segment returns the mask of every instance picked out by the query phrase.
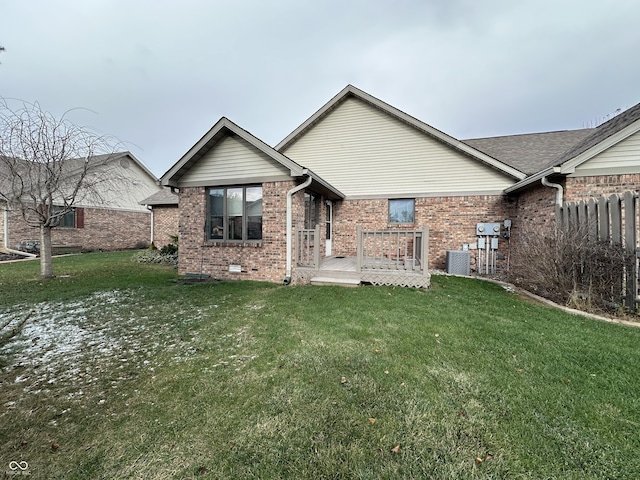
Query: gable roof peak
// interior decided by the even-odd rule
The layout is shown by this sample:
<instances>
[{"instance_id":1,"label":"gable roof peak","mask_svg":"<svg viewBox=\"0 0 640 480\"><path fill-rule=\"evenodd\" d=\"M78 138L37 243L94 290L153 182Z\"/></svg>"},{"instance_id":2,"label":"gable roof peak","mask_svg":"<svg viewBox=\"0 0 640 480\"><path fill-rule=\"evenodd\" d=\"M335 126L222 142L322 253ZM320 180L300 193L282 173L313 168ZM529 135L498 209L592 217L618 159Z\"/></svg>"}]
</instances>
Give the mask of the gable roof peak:
<instances>
[{"instance_id":1,"label":"gable roof peak","mask_svg":"<svg viewBox=\"0 0 640 480\"><path fill-rule=\"evenodd\" d=\"M190 149L161 177L160 182L162 186L178 186L179 179L211 149L220 141L230 134L236 135L271 158L290 170L291 174L297 176L302 175L303 168L299 165L261 140L226 117L223 116Z\"/></svg>"},{"instance_id":2,"label":"gable roof peak","mask_svg":"<svg viewBox=\"0 0 640 480\"><path fill-rule=\"evenodd\" d=\"M388 115L449 146L469 156L518 180L525 178L525 174L521 171L469 145L425 123L397 108L349 84L279 143L274 147L278 151L283 151L294 143L316 124L343 102L348 96L353 96L380 110Z\"/></svg>"}]
</instances>

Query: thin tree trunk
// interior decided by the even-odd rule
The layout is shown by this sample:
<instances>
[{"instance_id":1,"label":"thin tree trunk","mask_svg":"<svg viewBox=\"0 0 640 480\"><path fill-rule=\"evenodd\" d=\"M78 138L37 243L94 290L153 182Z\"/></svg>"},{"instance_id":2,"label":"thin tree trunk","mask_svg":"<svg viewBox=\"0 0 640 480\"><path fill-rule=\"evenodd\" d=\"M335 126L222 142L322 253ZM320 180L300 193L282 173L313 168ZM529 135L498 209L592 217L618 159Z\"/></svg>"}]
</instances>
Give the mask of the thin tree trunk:
<instances>
[{"instance_id":1,"label":"thin tree trunk","mask_svg":"<svg viewBox=\"0 0 640 480\"><path fill-rule=\"evenodd\" d=\"M50 278L54 277L52 265L52 253L51 232L51 228L47 226L41 225L40 230L41 230L40 253L40 258L41 276L44 278Z\"/></svg>"}]
</instances>

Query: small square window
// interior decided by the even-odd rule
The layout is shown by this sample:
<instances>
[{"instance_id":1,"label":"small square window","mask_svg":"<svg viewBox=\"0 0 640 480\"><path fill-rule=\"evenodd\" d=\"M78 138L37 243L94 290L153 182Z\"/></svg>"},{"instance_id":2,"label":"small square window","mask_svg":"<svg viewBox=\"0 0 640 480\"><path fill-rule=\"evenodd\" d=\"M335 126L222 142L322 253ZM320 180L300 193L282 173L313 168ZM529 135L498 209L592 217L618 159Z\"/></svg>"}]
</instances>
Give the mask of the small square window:
<instances>
[{"instance_id":1,"label":"small square window","mask_svg":"<svg viewBox=\"0 0 640 480\"><path fill-rule=\"evenodd\" d=\"M394 199L389 201L389 223L414 223L414 219L415 203L414 199Z\"/></svg>"}]
</instances>

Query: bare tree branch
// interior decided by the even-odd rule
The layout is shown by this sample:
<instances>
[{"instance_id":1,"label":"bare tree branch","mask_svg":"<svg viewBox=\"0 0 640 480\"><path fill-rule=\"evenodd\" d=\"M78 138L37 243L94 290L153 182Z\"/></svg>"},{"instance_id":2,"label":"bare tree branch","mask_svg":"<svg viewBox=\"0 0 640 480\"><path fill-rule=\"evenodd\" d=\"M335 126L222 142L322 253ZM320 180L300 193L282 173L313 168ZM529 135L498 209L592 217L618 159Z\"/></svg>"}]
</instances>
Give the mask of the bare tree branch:
<instances>
[{"instance_id":1,"label":"bare tree branch","mask_svg":"<svg viewBox=\"0 0 640 480\"><path fill-rule=\"evenodd\" d=\"M53 276L51 264L51 229L58 225L61 218L79 204L101 205L121 187L122 180L116 160L119 156L115 149L121 144L112 137L99 134L87 128L75 125L67 119L68 111L59 119L42 109L38 103L22 103L16 108L11 108L6 99L0 99L0 201L4 201L9 208L19 211L29 226L41 228L41 275Z\"/></svg>"}]
</instances>

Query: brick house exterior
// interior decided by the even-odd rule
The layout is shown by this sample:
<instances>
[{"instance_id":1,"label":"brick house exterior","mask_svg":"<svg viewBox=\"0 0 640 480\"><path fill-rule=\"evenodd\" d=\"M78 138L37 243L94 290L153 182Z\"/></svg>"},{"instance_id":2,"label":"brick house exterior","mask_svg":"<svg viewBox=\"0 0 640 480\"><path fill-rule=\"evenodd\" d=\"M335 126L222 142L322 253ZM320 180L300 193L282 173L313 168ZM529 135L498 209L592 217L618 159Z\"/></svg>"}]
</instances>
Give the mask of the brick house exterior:
<instances>
[{"instance_id":1,"label":"brick house exterior","mask_svg":"<svg viewBox=\"0 0 640 480\"><path fill-rule=\"evenodd\" d=\"M179 257L179 270L181 274L205 274L217 278L244 278L275 282L281 282L284 278L286 251L286 223L285 216L287 192L297 184L293 181L263 183L263 194L262 241L227 242L204 239L203 233L206 214L206 193L204 187L190 187L181 190L180 207L189 213L180 216L179 236L180 240ZM292 233L304 224L304 199L303 192L298 192L292 199L294 211ZM229 271L232 265L240 266L239 271Z\"/></svg>"},{"instance_id":2,"label":"brick house exterior","mask_svg":"<svg viewBox=\"0 0 640 480\"><path fill-rule=\"evenodd\" d=\"M118 178L117 185L108 185L109 190L100 193L101 200L93 203L89 200L80 201L66 217L66 223L51 230L53 248L62 250L69 249L85 251L133 249L148 245L150 241L151 221L151 212L138 202L161 189L157 184L157 178L137 159L128 151L109 156L109 163L104 166ZM0 249L9 252L13 250L20 251L27 242L32 240L40 242L40 229L27 224L19 211L8 208L6 204L0 202L0 215L3 220L0 229Z\"/></svg>"},{"instance_id":3,"label":"brick house exterior","mask_svg":"<svg viewBox=\"0 0 640 480\"><path fill-rule=\"evenodd\" d=\"M95 251L102 250L107 251L140 248L148 245L151 225L151 216L149 212L126 211L103 208L85 208L75 209L81 211L84 218L82 226L70 227L57 227L52 230L52 245L59 249L70 248L86 251ZM17 249L24 240L39 240L40 233L39 228L31 227L26 224L19 212L11 211L6 213L9 226L11 226L7 240L8 247Z\"/></svg>"},{"instance_id":4,"label":"brick house exterior","mask_svg":"<svg viewBox=\"0 0 640 480\"><path fill-rule=\"evenodd\" d=\"M163 189L139 202L151 211L151 235L149 241L159 248L172 243L174 237L178 235L179 217L179 196L169 189Z\"/></svg>"},{"instance_id":5,"label":"brick house exterior","mask_svg":"<svg viewBox=\"0 0 640 480\"><path fill-rule=\"evenodd\" d=\"M356 256L356 225L361 225L364 230L400 230L428 224L430 239L429 264L431 268L445 269L446 251L451 250L460 250L464 244L471 244L478 240L475 234L476 224L491 219L507 219L515 217L515 204L504 196L463 196L419 197L415 199L415 223L410 226L400 226L389 223L387 212L388 199L362 200L345 200L334 210L341 220L336 225L333 233L335 241L332 255ZM499 250L505 257L497 261L497 269L503 271L506 267L506 255L508 255L508 244L502 241L499 245ZM476 262L476 252L472 252L471 261Z\"/></svg>"},{"instance_id":6,"label":"brick house exterior","mask_svg":"<svg viewBox=\"0 0 640 480\"><path fill-rule=\"evenodd\" d=\"M316 197L315 218L320 227L321 257L328 256L327 234L331 234L331 256L355 256L357 245L356 226L366 230L402 231L429 227L429 267L444 270L447 251L476 245L480 238L476 233L476 224L489 221L500 224L496 271L503 272L519 248L526 248L526 238L533 232L553 228L558 189L543 185L542 180L563 186L563 202L640 188L640 105L596 128L459 141L349 85L274 148L223 118L160 179L162 184L179 190L179 273L206 274L221 278L243 278L280 282L296 265L287 258L295 254L295 244L287 252L287 241L295 238L297 230L309 225L308 196ZM240 191L244 186L261 186L261 240L211 238L212 206L208 191ZM410 223L396 223L390 216L392 201L407 199L414 205ZM293 194L290 212L286 204L287 194L308 179L310 185ZM472 271L480 253L471 251ZM291 231L287 231L286 215L291 214Z\"/></svg>"}]
</instances>

